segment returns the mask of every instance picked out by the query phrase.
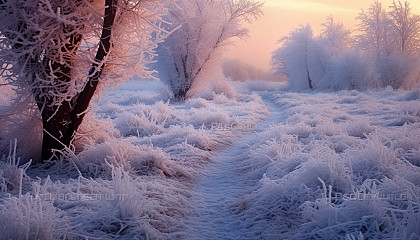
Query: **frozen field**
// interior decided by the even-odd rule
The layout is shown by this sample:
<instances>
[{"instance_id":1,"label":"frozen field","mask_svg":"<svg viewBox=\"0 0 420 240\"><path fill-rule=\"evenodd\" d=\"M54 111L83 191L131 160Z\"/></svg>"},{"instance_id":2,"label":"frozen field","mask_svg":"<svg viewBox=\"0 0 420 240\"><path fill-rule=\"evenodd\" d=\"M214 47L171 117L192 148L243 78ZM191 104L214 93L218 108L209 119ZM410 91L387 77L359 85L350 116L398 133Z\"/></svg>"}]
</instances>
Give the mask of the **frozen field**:
<instances>
[{"instance_id":1,"label":"frozen field","mask_svg":"<svg viewBox=\"0 0 420 240\"><path fill-rule=\"evenodd\" d=\"M281 84L259 82L235 83L233 97L218 95L210 91L201 93L183 103L169 101L168 90L158 82L130 80L116 89L106 91L95 102L75 142L76 155L69 154L66 161L57 163L49 168L28 166L30 142L38 136L29 136L29 132L16 131L17 144L12 143L10 150L0 162L0 239L339 239L420 239L420 87L407 91L386 89L380 91L298 92L286 91ZM4 105L7 101L4 96L0 103Z\"/></svg>"}]
</instances>

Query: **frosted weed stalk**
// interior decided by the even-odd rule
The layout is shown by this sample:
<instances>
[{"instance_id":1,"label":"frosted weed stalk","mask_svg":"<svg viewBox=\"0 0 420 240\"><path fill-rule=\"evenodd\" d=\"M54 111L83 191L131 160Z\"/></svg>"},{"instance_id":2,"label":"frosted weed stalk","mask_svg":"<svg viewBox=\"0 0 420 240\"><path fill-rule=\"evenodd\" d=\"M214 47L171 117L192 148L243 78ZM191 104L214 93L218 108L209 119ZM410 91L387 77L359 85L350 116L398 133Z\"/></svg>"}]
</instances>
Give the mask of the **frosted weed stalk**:
<instances>
[{"instance_id":1,"label":"frosted weed stalk","mask_svg":"<svg viewBox=\"0 0 420 240\"><path fill-rule=\"evenodd\" d=\"M27 184L28 178L26 174L26 170L28 169L32 162L32 160L20 166L20 157L16 158L17 142L16 138L13 145L10 141L9 153L7 157L3 156L2 160L0 162L0 189L4 192L19 189L19 193L21 193L23 183Z\"/></svg>"}]
</instances>

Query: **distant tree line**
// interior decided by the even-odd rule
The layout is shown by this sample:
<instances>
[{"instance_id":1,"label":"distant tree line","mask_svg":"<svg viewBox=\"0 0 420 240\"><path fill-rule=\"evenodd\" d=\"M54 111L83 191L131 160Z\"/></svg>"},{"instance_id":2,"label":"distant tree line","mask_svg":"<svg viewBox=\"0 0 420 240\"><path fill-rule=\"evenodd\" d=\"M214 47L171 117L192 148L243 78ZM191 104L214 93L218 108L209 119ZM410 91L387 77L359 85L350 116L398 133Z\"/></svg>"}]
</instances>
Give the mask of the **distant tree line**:
<instances>
[{"instance_id":1,"label":"distant tree line","mask_svg":"<svg viewBox=\"0 0 420 240\"><path fill-rule=\"evenodd\" d=\"M390 86L394 88L404 88L408 89L420 82L420 16L412 13L409 2L393 1L392 5L386 10L379 1L374 1L367 10L362 10L356 18L359 22L357 31L352 32L340 23L334 21L332 16L328 17L326 22L322 24L322 30L319 36L314 36L310 25L300 26L292 31L289 35L279 40L282 45L272 54L272 66L277 74L287 76L291 89L370 89Z\"/></svg>"}]
</instances>

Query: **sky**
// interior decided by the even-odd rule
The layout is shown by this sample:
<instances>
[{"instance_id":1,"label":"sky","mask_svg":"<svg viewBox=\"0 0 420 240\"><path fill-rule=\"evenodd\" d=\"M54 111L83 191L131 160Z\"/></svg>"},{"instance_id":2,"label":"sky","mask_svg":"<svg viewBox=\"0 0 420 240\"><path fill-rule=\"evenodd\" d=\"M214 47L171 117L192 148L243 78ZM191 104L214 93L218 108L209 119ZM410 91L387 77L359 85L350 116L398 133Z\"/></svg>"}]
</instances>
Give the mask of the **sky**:
<instances>
[{"instance_id":1,"label":"sky","mask_svg":"<svg viewBox=\"0 0 420 240\"><path fill-rule=\"evenodd\" d=\"M297 0L293 1L279 0L266 0L263 8L264 14L260 19L251 24L247 24L250 36L244 40L237 40L235 45L225 55L226 58L239 59L244 62L263 70L270 70L270 61L271 53L280 46L277 43L280 38L287 35L291 31L300 25L311 24L314 34L318 34L320 30L320 25L325 21L328 16L332 15L335 21L342 22L348 28L355 29L357 22L355 19L362 9L367 9L374 0ZM410 5L414 13L420 14L420 0L410 0ZM392 2L392 0L379 0L386 9Z\"/></svg>"}]
</instances>

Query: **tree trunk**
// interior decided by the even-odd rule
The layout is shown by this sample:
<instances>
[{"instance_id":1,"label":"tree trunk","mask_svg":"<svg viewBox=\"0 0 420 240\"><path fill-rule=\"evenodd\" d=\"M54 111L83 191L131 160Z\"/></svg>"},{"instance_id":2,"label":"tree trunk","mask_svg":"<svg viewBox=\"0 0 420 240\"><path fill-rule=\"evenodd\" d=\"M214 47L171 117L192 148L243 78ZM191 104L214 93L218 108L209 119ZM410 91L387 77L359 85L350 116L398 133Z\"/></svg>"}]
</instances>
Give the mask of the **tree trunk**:
<instances>
[{"instance_id":1,"label":"tree trunk","mask_svg":"<svg viewBox=\"0 0 420 240\"><path fill-rule=\"evenodd\" d=\"M51 81L49 86L33 86L33 93L36 103L41 112L43 126L42 157L43 160L60 159L60 154L54 155L53 150L61 150L70 147L72 141L75 133L82 122L83 118L96 89L100 77L104 68L104 62L110 51L111 47L111 43L112 29L116 15L118 0L106 0L105 5L104 18L101 36L97 53L88 75L84 89L70 101L65 101L58 105L55 104L52 94L65 94L69 89L63 87L72 80L72 71L74 59L78 48L82 40L82 36L79 35L76 30L69 27L64 27L63 31L64 35L68 35L68 43L59 50L61 59L54 59L54 57L46 57L42 58L39 56L30 57L29 53L23 56L21 60L25 62L29 59L28 70L28 79L44 78ZM22 34L23 39L18 39L13 48L20 52L25 49L24 40L33 37L36 33L28 32L26 23L22 20L18 25L18 32ZM6 0L0 0L0 10L4 10L3 6ZM6 36L7 37L14 38L14 36Z\"/></svg>"},{"instance_id":2,"label":"tree trunk","mask_svg":"<svg viewBox=\"0 0 420 240\"><path fill-rule=\"evenodd\" d=\"M96 89L104 67L104 60L108 55L111 48L111 41L112 29L116 15L117 7L117 0L106 0L105 7L104 21L98 50L94 62L91 67L85 86L82 92L76 96L71 102L63 102L61 106L49 106L49 101L44 97L35 96L36 101L41 111L44 131L43 135L42 150L42 160L48 160L55 158L59 159L61 156L58 154L54 155L53 150L61 150L65 148L69 148L75 133L82 122L83 118ZM69 82L71 79L71 67L73 59L66 59L66 64L52 63L52 70L60 73L57 77L60 82ZM70 40L71 46L67 46L61 51L76 51L81 39L72 35L75 41ZM75 40L78 39L79 43Z\"/></svg>"},{"instance_id":3,"label":"tree trunk","mask_svg":"<svg viewBox=\"0 0 420 240\"><path fill-rule=\"evenodd\" d=\"M307 74L308 84L310 89L313 89L312 79L311 79L308 67L307 67L306 71L307 69Z\"/></svg>"},{"instance_id":4,"label":"tree trunk","mask_svg":"<svg viewBox=\"0 0 420 240\"><path fill-rule=\"evenodd\" d=\"M70 102L63 101L59 106L53 104L53 99L48 93L44 93L42 89L37 89L35 93L35 100L41 112L43 127L42 158L44 160L51 160L54 156L53 149L60 150L65 147L69 147L74 133L74 128L71 117L71 107ZM43 70L42 74L47 78L53 75L55 83L51 83L52 87L58 84L68 84L71 80L72 68L77 49L83 39L77 32L68 36L68 43L60 49L64 61L59 63L57 59L52 60L46 57L42 61ZM55 94L64 94L69 89L58 89L52 88L53 90ZM69 27L64 29L65 32L72 32L75 30ZM37 66L34 61L34 66Z\"/></svg>"},{"instance_id":5,"label":"tree trunk","mask_svg":"<svg viewBox=\"0 0 420 240\"><path fill-rule=\"evenodd\" d=\"M75 131L82 122L83 118L97 87L101 75L105 66L104 60L109 54L112 44L111 40L112 36L112 28L114 24L115 19L117 10L117 6L118 0L105 0L105 8L104 21L99 46L94 62L89 70L88 79L82 92L75 98L74 103L74 107L71 113L71 117L73 122L75 126Z\"/></svg>"},{"instance_id":6,"label":"tree trunk","mask_svg":"<svg viewBox=\"0 0 420 240\"><path fill-rule=\"evenodd\" d=\"M187 69L188 59L188 49L186 54L182 57L181 58L181 62L182 66L180 66L182 69L182 73L183 75L181 77L181 72L179 68L175 62L175 70L176 68L178 78L174 90L174 96L176 100L183 101L185 100L187 92L188 92L192 85L193 80ZM187 50L188 48L188 43L187 45Z\"/></svg>"},{"instance_id":7,"label":"tree trunk","mask_svg":"<svg viewBox=\"0 0 420 240\"><path fill-rule=\"evenodd\" d=\"M72 126L70 116L70 107L69 103L64 103L58 110L54 116L50 119L49 119L54 113L53 111L44 109L42 113L42 120L44 132L43 131L42 150L42 160L48 160L54 158L53 150L60 150L66 147L70 147L71 141L74 133L74 129ZM58 158L61 156L57 153L54 157Z\"/></svg>"},{"instance_id":8,"label":"tree trunk","mask_svg":"<svg viewBox=\"0 0 420 240\"><path fill-rule=\"evenodd\" d=\"M309 88L312 89L313 89L312 78L311 80L308 64L308 56L307 43L304 44L306 44L305 47L305 64L307 76Z\"/></svg>"},{"instance_id":9,"label":"tree trunk","mask_svg":"<svg viewBox=\"0 0 420 240\"><path fill-rule=\"evenodd\" d=\"M181 101L185 100L187 92L188 92L189 88L190 87L187 87L179 89L175 94L174 92L174 95L175 99Z\"/></svg>"}]
</instances>

